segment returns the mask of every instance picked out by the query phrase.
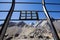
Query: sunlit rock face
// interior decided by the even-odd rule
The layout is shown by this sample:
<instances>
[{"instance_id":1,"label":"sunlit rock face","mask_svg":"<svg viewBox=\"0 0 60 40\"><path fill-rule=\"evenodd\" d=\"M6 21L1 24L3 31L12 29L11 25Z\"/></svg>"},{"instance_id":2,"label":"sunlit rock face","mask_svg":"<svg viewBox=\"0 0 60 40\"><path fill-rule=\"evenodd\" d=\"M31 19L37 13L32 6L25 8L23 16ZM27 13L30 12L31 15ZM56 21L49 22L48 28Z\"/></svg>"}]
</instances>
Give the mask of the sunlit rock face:
<instances>
[{"instance_id":1,"label":"sunlit rock face","mask_svg":"<svg viewBox=\"0 0 60 40\"><path fill-rule=\"evenodd\" d=\"M35 24L35 26L30 25L23 22L19 22L19 23L14 23L14 25L11 26L12 26L7 28L6 34L5 34L4 40L55 40L53 39L51 31L47 21L37 22L37 24ZM53 22L55 26L56 25L55 27L56 27L56 29L58 30L58 32L60 32L60 30L59 30L59 24L60 24L60 22L57 22L57 21ZM11 25L10 23L9 25ZM35 27L36 26L36 27ZM59 33L58 34L59 34Z\"/></svg>"},{"instance_id":2,"label":"sunlit rock face","mask_svg":"<svg viewBox=\"0 0 60 40\"><path fill-rule=\"evenodd\" d=\"M49 40L50 39L51 40L52 39L52 35L48 33L47 34L42 31L42 30L38 28L34 28L30 27L32 28L29 27L27 30L27 28L23 28L23 29L19 36L18 37L14 37L16 38L11 40L17 40L15 39L22 40L41 40L39 39L43 40L47 40L45 39ZM46 35L45 36L45 34L46 34Z\"/></svg>"}]
</instances>

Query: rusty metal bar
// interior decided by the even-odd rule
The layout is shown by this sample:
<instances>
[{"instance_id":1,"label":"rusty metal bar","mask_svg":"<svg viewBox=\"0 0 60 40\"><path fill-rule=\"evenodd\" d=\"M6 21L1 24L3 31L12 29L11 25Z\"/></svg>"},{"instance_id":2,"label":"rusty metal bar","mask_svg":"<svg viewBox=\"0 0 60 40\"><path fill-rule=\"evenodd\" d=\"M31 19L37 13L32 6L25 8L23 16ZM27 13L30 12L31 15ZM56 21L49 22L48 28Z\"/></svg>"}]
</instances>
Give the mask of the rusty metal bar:
<instances>
[{"instance_id":1,"label":"rusty metal bar","mask_svg":"<svg viewBox=\"0 0 60 40\"><path fill-rule=\"evenodd\" d=\"M52 19L50 17L50 15L49 15L45 5L45 0L42 0L42 4L44 12L47 18L47 20L49 24L52 34L54 38L54 40L59 40L59 37L55 28L53 22L52 24Z\"/></svg>"},{"instance_id":2,"label":"rusty metal bar","mask_svg":"<svg viewBox=\"0 0 60 40\"><path fill-rule=\"evenodd\" d=\"M0 31L0 40L3 40L4 38L5 32L6 34L7 27L11 18L12 14L14 10L15 4L15 0L12 0L12 5L10 9L6 18L3 25L2 26L1 30Z\"/></svg>"}]
</instances>

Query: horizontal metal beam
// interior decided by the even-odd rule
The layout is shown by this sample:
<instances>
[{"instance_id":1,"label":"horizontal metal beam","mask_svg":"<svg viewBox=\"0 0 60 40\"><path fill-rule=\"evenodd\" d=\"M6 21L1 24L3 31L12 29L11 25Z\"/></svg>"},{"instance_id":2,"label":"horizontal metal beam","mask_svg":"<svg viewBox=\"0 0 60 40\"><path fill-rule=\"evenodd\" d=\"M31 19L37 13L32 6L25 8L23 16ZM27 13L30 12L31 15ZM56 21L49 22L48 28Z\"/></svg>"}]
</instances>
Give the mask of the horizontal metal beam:
<instances>
[{"instance_id":1,"label":"horizontal metal beam","mask_svg":"<svg viewBox=\"0 0 60 40\"><path fill-rule=\"evenodd\" d=\"M17 19L12 19L9 21L17 21L26 20L24 19L19 19L21 20ZM4 21L6 19L0 19L0 21ZM46 19L38 19L41 20L48 20ZM53 19L56 20L60 20L60 19ZM29 20L33 20L31 19L26 19ZM35 20L35 19L34 18L34 20Z\"/></svg>"},{"instance_id":2,"label":"horizontal metal beam","mask_svg":"<svg viewBox=\"0 0 60 40\"><path fill-rule=\"evenodd\" d=\"M43 3L37 2L15 2L15 4L41 4ZM60 3L46 3L44 4L56 5L60 5ZM11 4L13 2L0 2L0 3L7 4Z\"/></svg>"},{"instance_id":3,"label":"horizontal metal beam","mask_svg":"<svg viewBox=\"0 0 60 40\"><path fill-rule=\"evenodd\" d=\"M42 3L36 2L15 2L15 4L40 4ZM0 3L7 4L11 4L13 2L0 2Z\"/></svg>"},{"instance_id":4,"label":"horizontal metal beam","mask_svg":"<svg viewBox=\"0 0 60 40\"><path fill-rule=\"evenodd\" d=\"M40 2L15 2L15 4L43 4ZM56 5L60 5L60 3L46 3L44 4ZM11 4L13 2L0 2L0 3L5 4Z\"/></svg>"},{"instance_id":5,"label":"horizontal metal beam","mask_svg":"<svg viewBox=\"0 0 60 40\"><path fill-rule=\"evenodd\" d=\"M33 10L14 10L14 12L26 11L30 11L37 12L43 12L45 11ZM9 12L9 10L0 10L0 12ZM60 12L60 11L47 11L50 12Z\"/></svg>"}]
</instances>

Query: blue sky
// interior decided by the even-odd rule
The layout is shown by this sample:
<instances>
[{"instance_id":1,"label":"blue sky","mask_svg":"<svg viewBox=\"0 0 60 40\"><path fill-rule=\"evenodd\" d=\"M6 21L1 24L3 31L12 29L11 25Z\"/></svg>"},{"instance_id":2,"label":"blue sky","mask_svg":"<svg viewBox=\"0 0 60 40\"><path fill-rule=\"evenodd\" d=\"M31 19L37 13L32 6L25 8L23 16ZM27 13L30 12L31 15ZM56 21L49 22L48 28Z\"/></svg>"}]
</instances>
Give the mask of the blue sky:
<instances>
[{"instance_id":1,"label":"blue sky","mask_svg":"<svg viewBox=\"0 0 60 40\"><path fill-rule=\"evenodd\" d=\"M42 4L19 4L15 4L15 9L13 10L41 10L39 11L44 10L42 8ZM60 11L60 5L46 5L47 9L47 10L52 11ZM0 3L0 10L9 10L11 6L11 4L6 4ZM60 19L60 12L49 12L50 16L56 19ZM16 0L16 2L40 2L41 3L41 0ZM0 19L5 19L8 13L9 12L0 12ZM14 12L11 19L18 19L19 17L19 12ZM46 3L60 3L60 0L45 0ZM39 18L45 18L44 12L39 12L38 15L39 13ZM12 0L0 0L0 2L12 2ZM1 24L3 21L0 21Z\"/></svg>"}]
</instances>

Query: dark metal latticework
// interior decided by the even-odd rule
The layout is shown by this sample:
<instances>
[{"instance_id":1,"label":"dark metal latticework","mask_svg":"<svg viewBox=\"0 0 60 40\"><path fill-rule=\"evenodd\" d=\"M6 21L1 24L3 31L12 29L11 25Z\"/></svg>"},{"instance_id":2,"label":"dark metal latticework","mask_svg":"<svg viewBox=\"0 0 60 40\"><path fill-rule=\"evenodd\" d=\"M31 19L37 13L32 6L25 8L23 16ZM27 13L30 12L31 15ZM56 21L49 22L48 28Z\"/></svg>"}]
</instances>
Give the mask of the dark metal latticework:
<instances>
[{"instance_id":1,"label":"dark metal latticework","mask_svg":"<svg viewBox=\"0 0 60 40\"><path fill-rule=\"evenodd\" d=\"M34 11L36 12L30 11L20 11L20 15L19 20L38 20L39 19L38 16L38 12ZM22 13L23 12L25 13Z\"/></svg>"},{"instance_id":2,"label":"dark metal latticework","mask_svg":"<svg viewBox=\"0 0 60 40\"><path fill-rule=\"evenodd\" d=\"M52 19L50 18L50 15L48 14L48 12L60 12L60 11L47 11L45 4L50 4L50 5L60 5L59 3L45 3L45 1L44 0L42 0L42 3L37 3L37 2L15 2L15 0L12 0L12 2L0 2L1 3L7 4L8 3L8 4L11 4L12 3L12 6L11 7L10 10L0 10L0 12L8 12L8 15L7 16L6 19L0 19L0 21L4 21L4 24L2 26L1 30L0 30L0 40L3 40L5 33L6 33L7 27L10 20L12 20L12 21L18 21L18 20L47 20L49 24L49 26L50 26L51 30L53 30L53 31L51 31L53 35L54 38L54 40L59 40L59 38L55 28L54 25L53 26ZM43 8L44 11L39 11L40 10L36 11L36 10L14 10L15 4L42 4ZM19 16L19 19L11 19L11 16L12 16L13 12L20 12L20 16ZM39 19L38 12L44 12L47 18L47 19ZM54 19L54 20L60 20L60 19ZM24 12L24 13L23 13ZM4 20L5 20L5 21Z\"/></svg>"}]
</instances>

